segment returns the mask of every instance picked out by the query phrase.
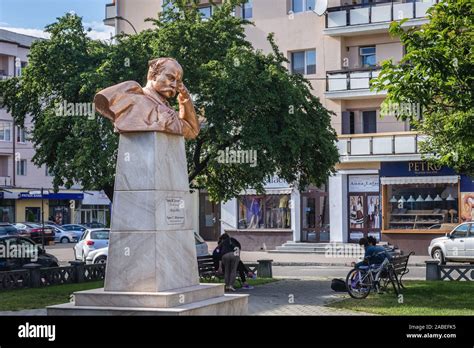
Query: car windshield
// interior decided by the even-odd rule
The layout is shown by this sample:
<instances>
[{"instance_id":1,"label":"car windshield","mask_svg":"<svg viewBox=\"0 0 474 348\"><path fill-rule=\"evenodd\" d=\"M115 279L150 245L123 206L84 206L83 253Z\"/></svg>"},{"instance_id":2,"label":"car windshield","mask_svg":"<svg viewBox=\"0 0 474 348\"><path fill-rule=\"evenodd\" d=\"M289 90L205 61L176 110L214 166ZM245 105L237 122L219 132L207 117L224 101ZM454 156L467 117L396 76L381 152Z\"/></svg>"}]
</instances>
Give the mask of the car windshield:
<instances>
[{"instance_id":1,"label":"car windshield","mask_svg":"<svg viewBox=\"0 0 474 348\"><path fill-rule=\"evenodd\" d=\"M8 225L4 225L0 226L0 235L11 234L17 232L17 229L15 227Z\"/></svg>"},{"instance_id":2,"label":"car windshield","mask_svg":"<svg viewBox=\"0 0 474 348\"><path fill-rule=\"evenodd\" d=\"M89 239L104 240L108 240L109 238L109 231L104 230L102 231L92 231L91 234L91 238Z\"/></svg>"}]
</instances>

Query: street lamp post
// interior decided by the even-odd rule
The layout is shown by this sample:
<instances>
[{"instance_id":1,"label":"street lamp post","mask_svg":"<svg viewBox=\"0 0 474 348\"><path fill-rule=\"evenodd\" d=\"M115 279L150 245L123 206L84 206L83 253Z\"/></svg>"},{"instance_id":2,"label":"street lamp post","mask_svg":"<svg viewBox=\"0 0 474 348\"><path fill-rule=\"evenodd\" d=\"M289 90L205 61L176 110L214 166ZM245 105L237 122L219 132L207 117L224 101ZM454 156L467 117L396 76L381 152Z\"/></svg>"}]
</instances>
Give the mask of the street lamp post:
<instances>
[{"instance_id":1,"label":"street lamp post","mask_svg":"<svg viewBox=\"0 0 474 348\"><path fill-rule=\"evenodd\" d=\"M131 26L135 33L136 34L138 33L136 29L132 23L128 20L125 18L121 16L116 16L115 19L121 20L125 21Z\"/></svg>"}]
</instances>

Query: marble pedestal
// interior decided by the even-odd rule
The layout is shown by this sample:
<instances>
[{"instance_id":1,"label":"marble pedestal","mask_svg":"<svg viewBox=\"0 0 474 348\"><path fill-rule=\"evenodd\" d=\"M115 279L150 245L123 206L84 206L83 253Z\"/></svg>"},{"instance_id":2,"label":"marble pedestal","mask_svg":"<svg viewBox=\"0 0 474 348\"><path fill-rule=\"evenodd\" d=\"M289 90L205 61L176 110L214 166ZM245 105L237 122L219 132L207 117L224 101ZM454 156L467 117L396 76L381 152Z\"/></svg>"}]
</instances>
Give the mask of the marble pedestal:
<instances>
[{"instance_id":1,"label":"marble pedestal","mask_svg":"<svg viewBox=\"0 0 474 348\"><path fill-rule=\"evenodd\" d=\"M109 248L104 289L78 292L74 294L75 302L46 308L49 315L208 315L247 314L248 295L224 295L224 286L220 284L199 284L195 242L192 227L192 205L189 190L185 150L183 137L153 132L120 134Z\"/></svg>"}]
</instances>

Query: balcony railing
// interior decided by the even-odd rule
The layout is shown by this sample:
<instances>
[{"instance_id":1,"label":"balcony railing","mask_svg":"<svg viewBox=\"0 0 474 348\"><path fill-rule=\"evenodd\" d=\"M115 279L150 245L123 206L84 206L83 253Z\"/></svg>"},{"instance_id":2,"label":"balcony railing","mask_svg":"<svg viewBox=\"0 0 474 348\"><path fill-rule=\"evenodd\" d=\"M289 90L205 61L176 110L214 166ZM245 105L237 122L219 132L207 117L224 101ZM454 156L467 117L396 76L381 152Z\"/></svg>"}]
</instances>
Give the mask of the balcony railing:
<instances>
[{"instance_id":1,"label":"balcony railing","mask_svg":"<svg viewBox=\"0 0 474 348\"><path fill-rule=\"evenodd\" d=\"M409 2L397 0L375 0L370 3L366 4L349 5L329 8L326 15L326 28L336 28L388 22L405 19L411 19L424 18L429 8L439 1L437 0L413 0Z\"/></svg>"},{"instance_id":2,"label":"balcony railing","mask_svg":"<svg viewBox=\"0 0 474 348\"><path fill-rule=\"evenodd\" d=\"M108 4L106 4L106 7L104 23L105 25L114 26L115 24L115 17L117 16L116 11L116 6L115 1L114 3Z\"/></svg>"},{"instance_id":3,"label":"balcony railing","mask_svg":"<svg viewBox=\"0 0 474 348\"><path fill-rule=\"evenodd\" d=\"M380 67L374 68L367 68L346 70L330 71L326 72L326 92L338 91L361 90L370 88L370 80L378 76L380 72Z\"/></svg>"},{"instance_id":4,"label":"balcony railing","mask_svg":"<svg viewBox=\"0 0 474 348\"><path fill-rule=\"evenodd\" d=\"M0 187L6 187L11 186L11 177L7 176L8 177L0 176Z\"/></svg>"},{"instance_id":5,"label":"balcony railing","mask_svg":"<svg viewBox=\"0 0 474 348\"><path fill-rule=\"evenodd\" d=\"M419 154L418 147L418 142L425 137L416 132L398 132L396 133L384 133L362 134L340 135L338 138L337 148L338 147L340 156L379 156L402 155L412 155Z\"/></svg>"}]
</instances>

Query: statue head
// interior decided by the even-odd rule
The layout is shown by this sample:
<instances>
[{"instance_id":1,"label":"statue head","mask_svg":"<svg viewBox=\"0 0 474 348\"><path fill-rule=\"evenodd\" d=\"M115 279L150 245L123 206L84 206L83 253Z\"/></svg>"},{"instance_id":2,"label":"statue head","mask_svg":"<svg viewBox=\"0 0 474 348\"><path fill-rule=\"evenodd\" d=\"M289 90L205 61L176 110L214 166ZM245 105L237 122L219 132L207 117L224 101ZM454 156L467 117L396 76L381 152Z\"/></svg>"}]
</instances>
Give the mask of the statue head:
<instances>
[{"instance_id":1,"label":"statue head","mask_svg":"<svg viewBox=\"0 0 474 348\"><path fill-rule=\"evenodd\" d=\"M169 58L160 58L149 61L149 68L147 78L148 82L156 92L166 98L172 98L176 96L182 83L183 74L183 70L180 64L175 59Z\"/></svg>"}]
</instances>

